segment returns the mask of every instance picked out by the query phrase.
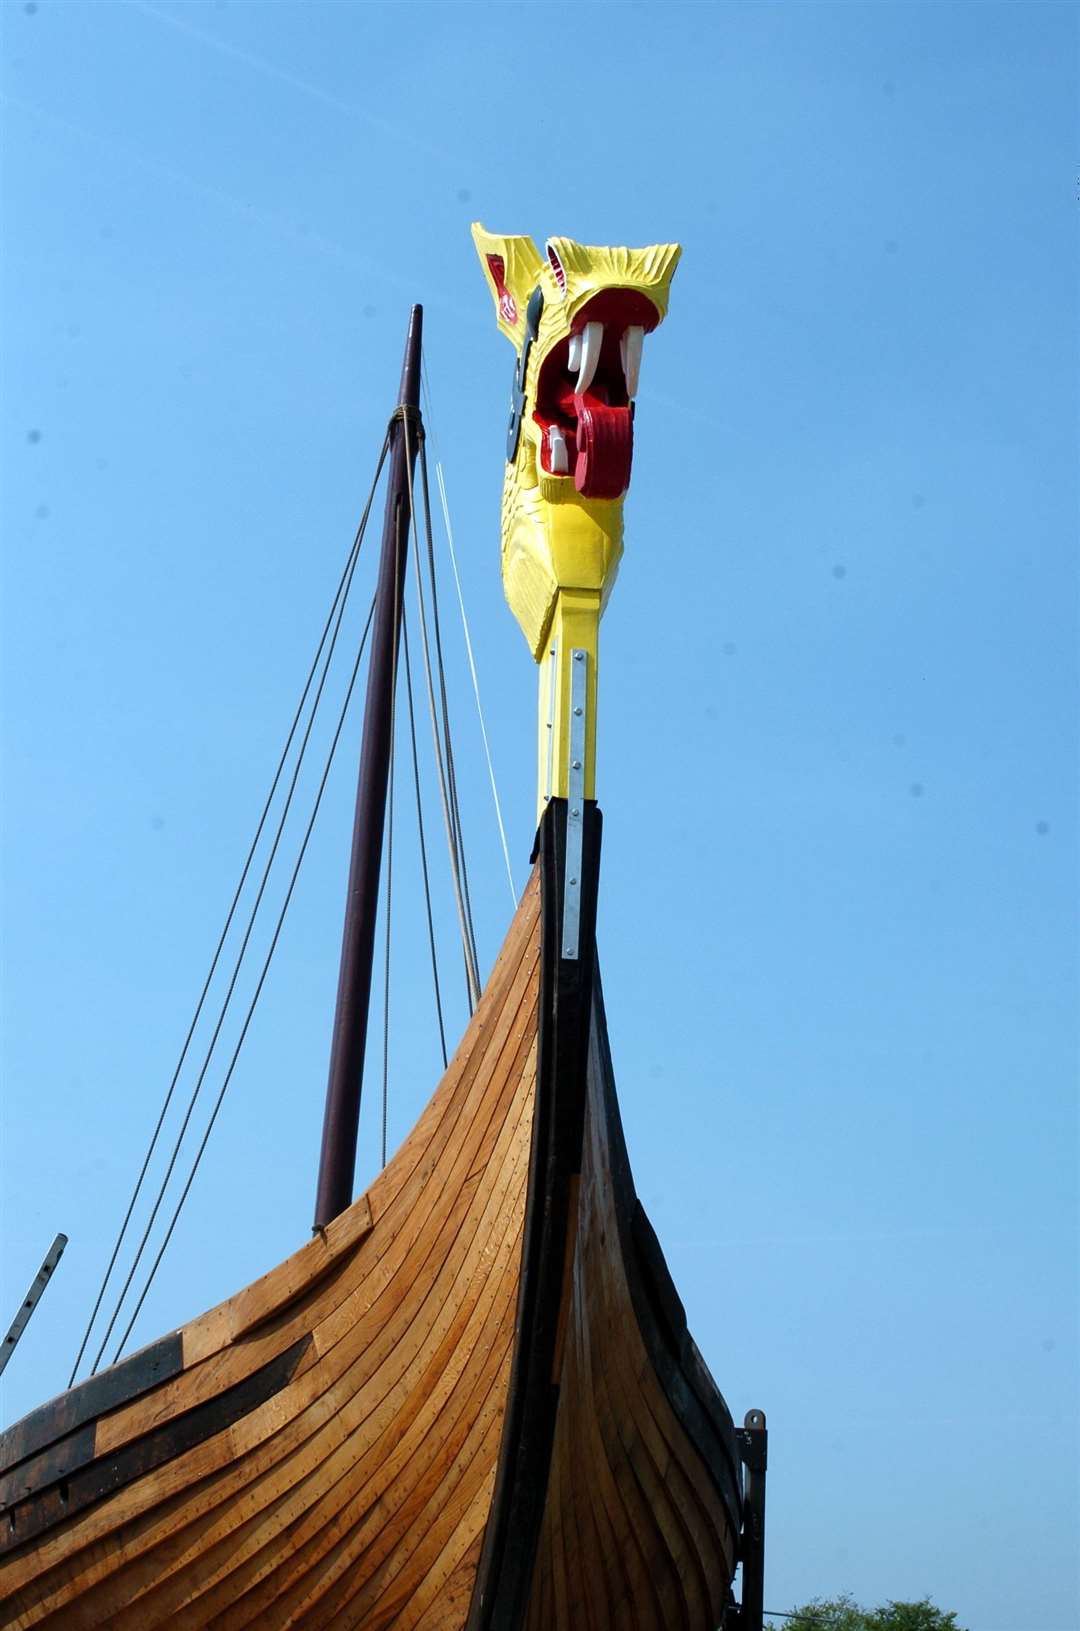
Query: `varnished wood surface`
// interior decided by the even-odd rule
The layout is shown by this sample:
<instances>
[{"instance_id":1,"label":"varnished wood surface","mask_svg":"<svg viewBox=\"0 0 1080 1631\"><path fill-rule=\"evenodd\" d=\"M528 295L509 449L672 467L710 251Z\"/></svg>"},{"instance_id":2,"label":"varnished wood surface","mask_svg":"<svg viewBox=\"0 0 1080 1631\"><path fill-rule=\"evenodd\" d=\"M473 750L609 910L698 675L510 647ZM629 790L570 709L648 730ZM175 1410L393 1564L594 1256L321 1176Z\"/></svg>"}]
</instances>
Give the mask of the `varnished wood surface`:
<instances>
[{"instance_id":1,"label":"varnished wood surface","mask_svg":"<svg viewBox=\"0 0 1080 1631\"><path fill-rule=\"evenodd\" d=\"M565 956L563 935L568 813L566 801L552 801L540 827L539 848L542 894L540 1035L532 1167L525 1220L518 1329L492 1513L486 1532L466 1631L715 1631L723 1622L738 1553L743 1498L735 1432L729 1411L689 1336L681 1304L634 1188L618 1112L595 949L595 918L602 824L599 811L586 800L581 815L581 931L577 956Z\"/></svg>"},{"instance_id":2,"label":"varnished wood surface","mask_svg":"<svg viewBox=\"0 0 1080 1631\"><path fill-rule=\"evenodd\" d=\"M710 1631L721 1624L738 1555L738 1496L734 1460L723 1441L733 1442L733 1426L717 1391L706 1402L713 1416L711 1435L695 1422L710 1451L692 1439L657 1370L657 1345L667 1343L672 1371L680 1364L681 1337L664 1332L650 1305L656 1294L634 1245L632 1185L610 1082L602 1004L596 1004L590 1045L581 1176L576 1191L573 1264L558 1371L559 1394L548 1486L524 1631L611 1631L630 1625L637 1631Z\"/></svg>"},{"instance_id":3,"label":"varnished wood surface","mask_svg":"<svg viewBox=\"0 0 1080 1631\"><path fill-rule=\"evenodd\" d=\"M116 1383L97 1379L66 1396L9 1432L3 1525L8 1554L0 1565L0 1626L151 1631L155 1627L423 1627L423 1631L459 1631L467 1611L494 1479L512 1347L536 1070L540 886L533 876L479 1007L443 1082L407 1141L365 1196L287 1263L183 1330L161 1358L162 1380L133 1371Z\"/></svg>"},{"instance_id":4,"label":"varnished wood surface","mask_svg":"<svg viewBox=\"0 0 1080 1631\"><path fill-rule=\"evenodd\" d=\"M36 1412L0 1437L0 1629L141 1631L300 1627L323 1631L714 1631L722 1624L737 1553L742 1497L732 1420L694 1345L657 1243L636 1197L621 1130L595 958L594 920L599 859L599 812L586 809L581 956L566 960L560 948L566 807L556 803L541 828L540 858L479 1007L445 1077L408 1140L364 1196L292 1258L218 1308Z\"/></svg>"}]
</instances>

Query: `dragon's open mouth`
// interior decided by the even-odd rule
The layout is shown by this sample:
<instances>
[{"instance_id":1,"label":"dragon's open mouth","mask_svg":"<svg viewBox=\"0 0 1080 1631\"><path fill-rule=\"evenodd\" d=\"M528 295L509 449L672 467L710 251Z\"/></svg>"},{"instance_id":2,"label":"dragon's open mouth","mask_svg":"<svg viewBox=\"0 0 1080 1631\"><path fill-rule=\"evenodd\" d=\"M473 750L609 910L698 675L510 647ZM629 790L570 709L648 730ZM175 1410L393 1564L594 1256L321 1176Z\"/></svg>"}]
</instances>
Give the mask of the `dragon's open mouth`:
<instances>
[{"instance_id":1,"label":"dragon's open mouth","mask_svg":"<svg viewBox=\"0 0 1080 1631\"><path fill-rule=\"evenodd\" d=\"M657 326L661 314L648 298L634 289L610 288L597 294L575 314L571 335L554 345L540 367L533 418L541 430L541 466L546 475L570 476L572 457L574 487L586 498L615 500L626 491L630 479L633 445L633 400L637 392L644 335Z\"/></svg>"}]
</instances>

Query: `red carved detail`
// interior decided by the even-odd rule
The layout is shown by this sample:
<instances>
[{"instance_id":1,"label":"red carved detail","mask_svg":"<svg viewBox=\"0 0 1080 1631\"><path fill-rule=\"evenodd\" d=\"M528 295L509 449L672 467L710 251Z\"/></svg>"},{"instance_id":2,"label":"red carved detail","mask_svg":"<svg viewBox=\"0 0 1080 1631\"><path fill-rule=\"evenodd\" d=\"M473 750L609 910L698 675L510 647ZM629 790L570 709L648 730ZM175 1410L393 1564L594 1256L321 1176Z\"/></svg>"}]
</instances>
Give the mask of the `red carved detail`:
<instances>
[{"instance_id":1,"label":"red carved detail","mask_svg":"<svg viewBox=\"0 0 1080 1631\"><path fill-rule=\"evenodd\" d=\"M489 253L486 258L490 274L495 285L498 298L498 309L504 320L513 326L518 323L518 309L513 296L505 284L505 262L501 256Z\"/></svg>"},{"instance_id":2,"label":"red carved detail","mask_svg":"<svg viewBox=\"0 0 1080 1631\"><path fill-rule=\"evenodd\" d=\"M576 490L587 498L612 500L624 493L630 484L633 450L633 409L626 388L620 342L627 327L639 326L649 333L661 319L658 308L641 292L618 286L597 292L573 315L572 332L579 333L587 321L604 325L599 362L585 393L576 393L577 375L569 367L569 335L556 343L544 359L539 373L533 419L542 432L540 447L541 470L551 475L551 432L555 427L561 432L570 456L570 472Z\"/></svg>"},{"instance_id":3,"label":"red carved detail","mask_svg":"<svg viewBox=\"0 0 1080 1631\"><path fill-rule=\"evenodd\" d=\"M615 499L629 487L633 446L633 420L628 406L613 408L596 404L585 406L583 398L578 414L576 438L577 455L574 472L575 488L584 496L596 499Z\"/></svg>"}]
</instances>

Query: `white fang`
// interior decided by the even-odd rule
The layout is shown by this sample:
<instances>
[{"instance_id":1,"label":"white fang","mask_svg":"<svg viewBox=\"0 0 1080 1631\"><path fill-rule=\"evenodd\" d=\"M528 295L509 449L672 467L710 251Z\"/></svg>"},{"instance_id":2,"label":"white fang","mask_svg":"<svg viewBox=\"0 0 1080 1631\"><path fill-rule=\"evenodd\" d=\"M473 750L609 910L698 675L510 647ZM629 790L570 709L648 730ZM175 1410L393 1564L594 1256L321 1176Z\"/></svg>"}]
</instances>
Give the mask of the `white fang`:
<instances>
[{"instance_id":1,"label":"white fang","mask_svg":"<svg viewBox=\"0 0 1080 1631\"><path fill-rule=\"evenodd\" d=\"M548 441L551 473L565 475L569 473L568 451L564 434L560 427L554 425L549 428L548 435Z\"/></svg>"},{"instance_id":2,"label":"white fang","mask_svg":"<svg viewBox=\"0 0 1080 1631\"><path fill-rule=\"evenodd\" d=\"M600 358L604 332L602 323L594 321L586 324L582 336L580 370L575 388L575 394L583 395L591 383L596 373Z\"/></svg>"},{"instance_id":3,"label":"white fang","mask_svg":"<svg viewBox=\"0 0 1080 1631\"><path fill-rule=\"evenodd\" d=\"M636 396L639 388L640 370L643 346L644 330L642 326L632 326L627 328L620 341L620 351L627 394L631 399Z\"/></svg>"}]
</instances>

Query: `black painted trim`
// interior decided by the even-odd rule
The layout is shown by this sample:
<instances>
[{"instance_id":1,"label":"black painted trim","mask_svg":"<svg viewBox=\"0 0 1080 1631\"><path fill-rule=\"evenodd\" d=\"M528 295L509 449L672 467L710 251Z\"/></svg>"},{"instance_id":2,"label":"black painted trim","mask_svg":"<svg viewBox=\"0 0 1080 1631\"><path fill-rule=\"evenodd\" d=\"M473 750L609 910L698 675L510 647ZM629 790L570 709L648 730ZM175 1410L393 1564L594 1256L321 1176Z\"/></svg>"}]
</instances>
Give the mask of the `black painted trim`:
<instances>
[{"instance_id":1,"label":"black painted trim","mask_svg":"<svg viewBox=\"0 0 1080 1631\"><path fill-rule=\"evenodd\" d=\"M673 1411L702 1460L726 1508L737 1541L742 1521L742 1476L736 1429L729 1409L688 1330L685 1313L655 1233L635 1191L616 1092L599 972L594 981L594 1011L589 1070L599 1076L599 1097L606 1118L615 1211L623 1259L636 1320L658 1380Z\"/></svg>"},{"instance_id":2,"label":"black painted trim","mask_svg":"<svg viewBox=\"0 0 1080 1631\"><path fill-rule=\"evenodd\" d=\"M742 1515L742 1481L735 1428L730 1413L687 1329L685 1313L655 1235L635 1191L617 1101L595 950L595 929L602 817L594 804L586 803L582 865L581 958L569 962L560 956L567 802L553 799L544 813L534 850L541 872L541 963L538 1073L513 1361L495 1485L466 1631L520 1631L527 1610L546 1497L560 1392L552 1377L562 1297L572 1180L582 1169L585 1110L591 1081L606 1120L618 1234L634 1313L658 1382L722 1500L737 1547Z\"/></svg>"},{"instance_id":3,"label":"black painted trim","mask_svg":"<svg viewBox=\"0 0 1080 1631\"><path fill-rule=\"evenodd\" d=\"M312 1339L310 1333L238 1383L127 1444L112 1454L87 1461L87 1450L92 1457L96 1423L88 1423L24 1470L34 1477L34 1487L0 1516L0 1553L12 1551L149 1472L179 1456L241 1419L282 1389L290 1381Z\"/></svg>"},{"instance_id":4,"label":"black painted trim","mask_svg":"<svg viewBox=\"0 0 1080 1631\"><path fill-rule=\"evenodd\" d=\"M180 1331L165 1336L97 1375L90 1378L37 1408L0 1434L0 1473L10 1472L22 1461L75 1429L177 1375L183 1368L182 1341Z\"/></svg>"},{"instance_id":5,"label":"black painted trim","mask_svg":"<svg viewBox=\"0 0 1080 1631\"><path fill-rule=\"evenodd\" d=\"M594 801L584 801L579 958L568 960L560 955L568 802L557 798L547 805L536 840L541 874L541 961L537 1082L513 1360L494 1491L466 1631L518 1631L524 1620L543 1515L560 1391L552 1380L562 1296L570 1202L576 1191L571 1182L581 1169L595 948L595 926L602 820Z\"/></svg>"}]
</instances>

